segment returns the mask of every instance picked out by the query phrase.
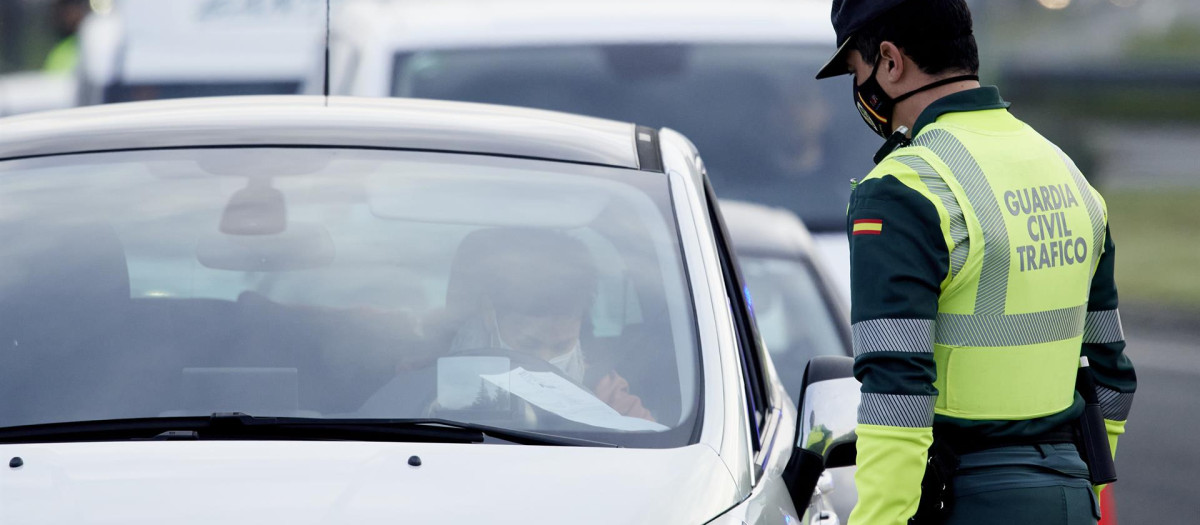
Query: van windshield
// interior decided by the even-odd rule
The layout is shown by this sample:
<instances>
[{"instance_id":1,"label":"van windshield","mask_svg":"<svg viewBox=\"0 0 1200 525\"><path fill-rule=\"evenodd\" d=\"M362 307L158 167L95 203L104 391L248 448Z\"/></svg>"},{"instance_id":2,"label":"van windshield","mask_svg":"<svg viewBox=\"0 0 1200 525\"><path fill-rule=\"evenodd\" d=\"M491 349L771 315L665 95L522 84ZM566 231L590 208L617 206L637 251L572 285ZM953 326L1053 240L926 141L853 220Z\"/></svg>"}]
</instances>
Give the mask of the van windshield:
<instances>
[{"instance_id":1,"label":"van windshield","mask_svg":"<svg viewBox=\"0 0 1200 525\"><path fill-rule=\"evenodd\" d=\"M871 157L882 143L863 125L851 102L851 82L816 82L812 76L828 58L829 50L819 46L775 44L649 44L645 45L587 45L431 50L396 55L392 94L396 96L456 100L550 109L674 129L691 138L703 156L715 189L721 197L763 203L793 210L816 232L843 229L851 179L871 170Z\"/></svg>"},{"instance_id":2,"label":"van windshield","mask_svg":"<svg viewBox=\"0 0 1200 525\"><path fill-rule=\"evenodd\" d=\"M690 442L699 405L694 317L664 174L544 161L437 153L295 148L214 149L99 153L0 162L0 400L0 427L76 421L197 416L238 411L255 416L342 419L436 418L644 447L678 447Z\"/></svg>"},{"instance_id":3,"label":"van windshield","mask_svg":"<svg viewBox=\"0 0 1200 525\"><path fill-rule=\"evenodd\" d=\"M224 83L215 82L197 83L163 83L113 84L105 87L102 103L112 103L170 99L202 97L253 95L286 95L299 93L301 82L272 81L270 82L246 82Z\"/></svg>"}]
</instances>

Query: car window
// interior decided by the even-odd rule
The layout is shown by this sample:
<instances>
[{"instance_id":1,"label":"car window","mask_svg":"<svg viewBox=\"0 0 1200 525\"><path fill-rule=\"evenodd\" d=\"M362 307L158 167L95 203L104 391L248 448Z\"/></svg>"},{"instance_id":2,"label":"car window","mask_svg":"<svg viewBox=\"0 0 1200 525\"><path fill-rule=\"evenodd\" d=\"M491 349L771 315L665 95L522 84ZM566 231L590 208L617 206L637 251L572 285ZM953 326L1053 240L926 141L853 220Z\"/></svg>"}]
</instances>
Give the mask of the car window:
<instances>
[{"instance_id":1,"label":"car window","mask_svg":"<svg viewBox=\"0 0 1200 525\"><path fill-rule=\"evenodd\" d=\"M821 355L848 355L840 319L833 309L833 305L822 291L817 276L810 266L803 261L754 255L738 254L738 261L747 284L759 332L775 364L777 372L790 394L798 396L808 360Z\"/></svg>"},{"instance_id":2,"label":"car window","mask_svg":"<svg viewBox=\"0 0 1200 525\"><path fill-rule=\"evenodd\" d=\"M544 47L428 50L397 55L392 91L395 96L471 101L551 109L674 129L689 137L704 155L713 185L722 198L753 201L794 210L813 231L832 231L844 226L845 204L850 193L849 179L871 170L870 158L880 142L863 126L850 101L850 82L816 82L812 75L828 58L828 50L821 46L724 44L650 45L571 45Z\"/></svg>"},{"instance_id":3,"label":"car window","mask_svg":"<svg viewBox=\"0 0 1200 525\"><path fill-rule=\"evenodd\" d=\"M593 438L629 446L679 446L690 441L698 407L696 331L664 174L565 163L433 153L295 148L215 149L86 154L0 163L0 399L0 426L83 420L196 415L237 411L254 415L332 418L442 418Z\"/></svg>"}]
</instances>

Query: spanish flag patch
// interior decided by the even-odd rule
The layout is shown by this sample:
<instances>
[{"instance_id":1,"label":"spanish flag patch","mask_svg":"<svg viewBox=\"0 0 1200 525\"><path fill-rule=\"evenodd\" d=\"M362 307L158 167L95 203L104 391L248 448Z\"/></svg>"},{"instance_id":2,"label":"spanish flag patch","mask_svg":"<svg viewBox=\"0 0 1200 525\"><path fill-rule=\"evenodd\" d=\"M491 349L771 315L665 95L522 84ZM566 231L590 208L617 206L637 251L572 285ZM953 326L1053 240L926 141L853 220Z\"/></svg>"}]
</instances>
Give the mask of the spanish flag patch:
<instances>
[{"instance_id":1,"label":"spanish flag patch","mask_svg":"<svg viewBox=\"0 0 1200 525\"><path fill-rule=\"evenodd\" d=\"M880 235L882 231L883 221L879 219L862 219L853 221L852 235Z\"/></svg>"}]
</instances>

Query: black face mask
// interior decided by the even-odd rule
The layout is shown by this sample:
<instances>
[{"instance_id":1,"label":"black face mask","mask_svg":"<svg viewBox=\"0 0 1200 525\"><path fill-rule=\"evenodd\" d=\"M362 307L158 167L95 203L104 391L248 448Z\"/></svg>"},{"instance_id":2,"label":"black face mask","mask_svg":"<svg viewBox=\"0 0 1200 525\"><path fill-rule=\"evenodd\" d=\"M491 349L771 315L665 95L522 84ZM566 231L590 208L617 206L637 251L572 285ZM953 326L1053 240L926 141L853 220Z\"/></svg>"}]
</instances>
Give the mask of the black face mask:
<instances>
[{"instance_id":1,"label":"black face mask","mask_svg":"<svg viewBox=\"0 0 1200 525\"><path fill-rule=\"evenodd\" d=\"M963 75L944 79L937 81L894 98L890 97L882 88L876 78L879 67L883 60L881 57L876 63L871 74L861 85L853 84L853 94L856 106L865 123L878 135L887 139L892 131L891 120L893 116L895 106L901 102L919 93L945 85L956 82L968 80L978 80L978 75Z\"/></svg>"}]
</instances>

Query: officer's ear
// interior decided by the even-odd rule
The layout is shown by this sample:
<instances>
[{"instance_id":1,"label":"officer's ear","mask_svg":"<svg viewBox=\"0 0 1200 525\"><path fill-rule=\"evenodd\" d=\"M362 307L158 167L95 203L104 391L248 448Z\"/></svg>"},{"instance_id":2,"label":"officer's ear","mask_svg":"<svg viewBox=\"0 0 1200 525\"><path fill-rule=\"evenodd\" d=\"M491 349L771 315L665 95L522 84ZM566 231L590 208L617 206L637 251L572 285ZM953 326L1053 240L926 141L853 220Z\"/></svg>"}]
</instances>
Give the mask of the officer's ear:
<instances>
[{"instance_id":1,"label":"officer's ear","mask_svg":"<svg viewBox=\"0 0 1200 525\"><path fill-rule=\"evenodd\" d=\"M885 79L894 84L899 82L904 73L906 66L905 56L900 49L893 43L889 41L885 41L880 43L880 49L879 58L880 62L879 69L881 73L880 78Z\"/></svg>"}]
</instances>

